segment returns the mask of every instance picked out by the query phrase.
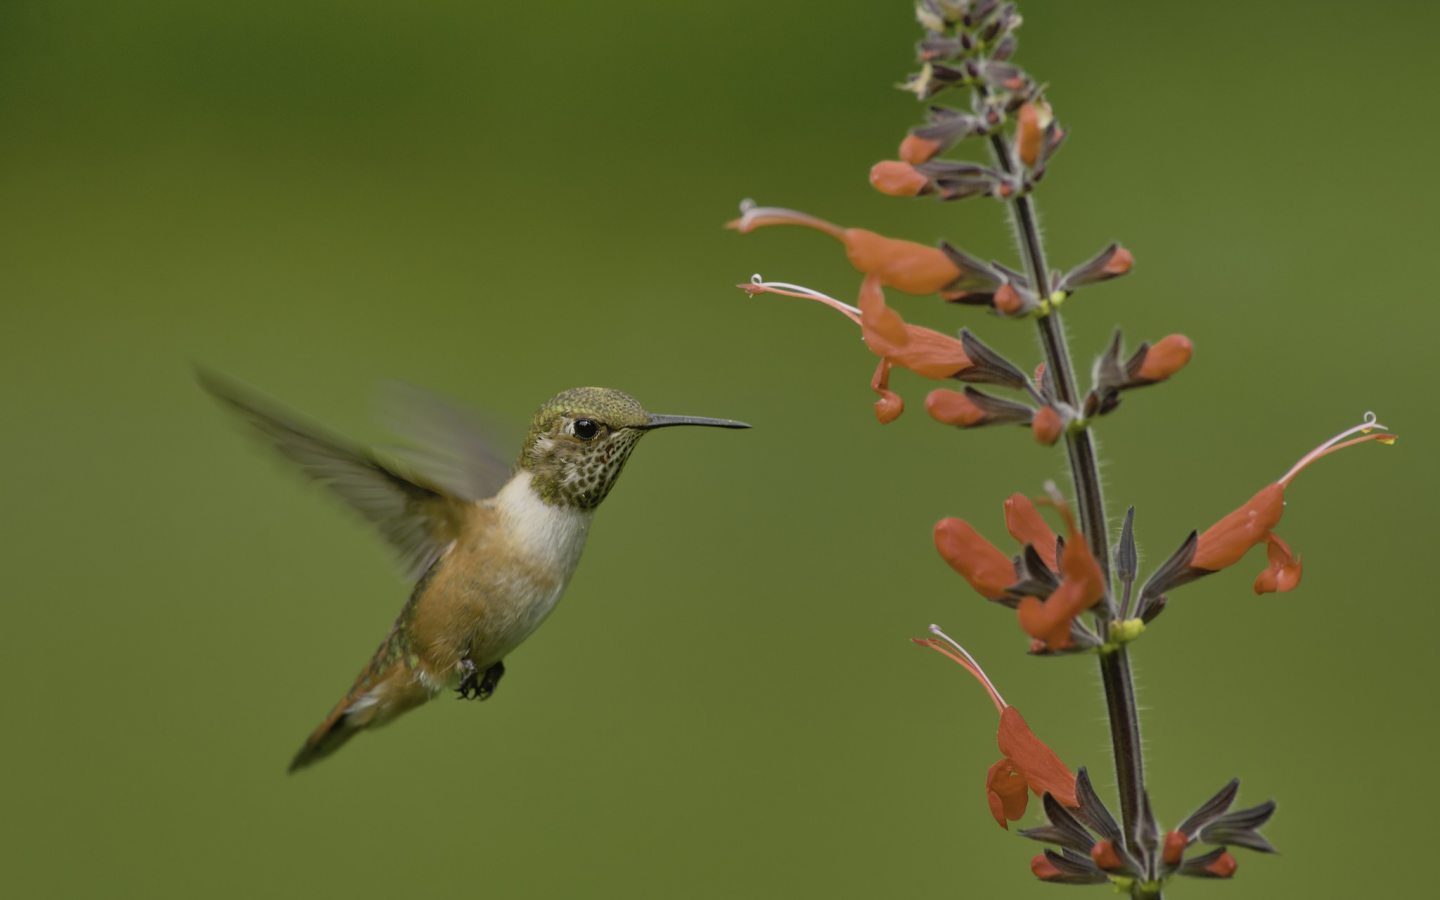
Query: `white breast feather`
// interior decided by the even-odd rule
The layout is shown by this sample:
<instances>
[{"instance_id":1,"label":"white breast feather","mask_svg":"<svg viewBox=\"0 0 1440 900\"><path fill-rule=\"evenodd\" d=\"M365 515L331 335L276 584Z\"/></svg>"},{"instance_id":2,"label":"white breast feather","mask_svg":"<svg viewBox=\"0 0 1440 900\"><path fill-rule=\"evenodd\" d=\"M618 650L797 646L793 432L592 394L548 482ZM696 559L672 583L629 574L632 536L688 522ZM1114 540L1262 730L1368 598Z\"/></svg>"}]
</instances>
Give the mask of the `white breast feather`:
<instances>
[{"instance_id":1,"label":"white breast feather","mask_svg":"<svg viewBox=\"0 0 1440 900\"><path fill-rule=\"evenodd\" d=\"M577 567L594 513L562 505L547 505L531 487L532 474L522 471L514 476L493 500L500 515L499 525L507 533L515 548L557 576L555 587L526 605L518 636L521 640L538 626L558 602Z\"/></svg>"}]
</instances>

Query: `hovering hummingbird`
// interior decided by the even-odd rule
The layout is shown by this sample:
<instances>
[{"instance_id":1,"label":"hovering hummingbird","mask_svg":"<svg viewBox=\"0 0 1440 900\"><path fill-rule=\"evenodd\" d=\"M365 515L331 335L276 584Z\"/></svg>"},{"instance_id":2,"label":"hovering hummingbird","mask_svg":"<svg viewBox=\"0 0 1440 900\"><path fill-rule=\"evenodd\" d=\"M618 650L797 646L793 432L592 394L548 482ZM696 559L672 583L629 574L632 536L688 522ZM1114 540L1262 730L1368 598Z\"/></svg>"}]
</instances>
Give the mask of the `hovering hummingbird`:
<instances>
[{"instance_id":1,"label":"hovering hummingbird","mask_svg":"<svg viewBox=\"0 0 1440 900\"><path fill-rule=\"evenodd\" d=\"M430 447L403 457L410 465L383 463L373 454L292 415L236 383L209 372L196 371L200 385L254 425L282 453L372 521L396 548L415 587L385 640L344 697L305 742L290 764L291 773L332 754L359 731L383 725L449 689L463 698L489 699L505 671L504 658L530 635L557 605L577 566L595 510L608 495L640 437L657 428L682 425L747 428L747 424L730 420L649 414L633 398L617 390L589 387L565 391L545 403L533 418L517 463L509 470L490 449L490 442L463 411L419 388L408 388L397 408L413 437Z\"/></svg>"}]
</instances>

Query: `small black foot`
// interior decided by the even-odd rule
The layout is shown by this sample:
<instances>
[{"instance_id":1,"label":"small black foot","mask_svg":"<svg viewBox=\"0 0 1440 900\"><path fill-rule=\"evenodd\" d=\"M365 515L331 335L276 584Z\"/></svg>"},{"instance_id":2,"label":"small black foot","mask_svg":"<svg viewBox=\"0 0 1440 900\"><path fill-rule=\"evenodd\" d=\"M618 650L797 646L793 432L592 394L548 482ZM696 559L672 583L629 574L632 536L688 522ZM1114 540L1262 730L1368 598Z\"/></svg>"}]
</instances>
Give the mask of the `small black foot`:
<instances>
[{"instance_id":1,"label":"small black foot","mask_svg":"<svg viewBox=\"0 0 1440 900\"><path fill-rule=\"evenodd\" d=\"M482 672L480 672L474 662L467 658L461 661L462 678L457 689L458 699L472 699L485 700L492 696L505 670L502 662L497 662Z\"/></svg>"}]
</instances>

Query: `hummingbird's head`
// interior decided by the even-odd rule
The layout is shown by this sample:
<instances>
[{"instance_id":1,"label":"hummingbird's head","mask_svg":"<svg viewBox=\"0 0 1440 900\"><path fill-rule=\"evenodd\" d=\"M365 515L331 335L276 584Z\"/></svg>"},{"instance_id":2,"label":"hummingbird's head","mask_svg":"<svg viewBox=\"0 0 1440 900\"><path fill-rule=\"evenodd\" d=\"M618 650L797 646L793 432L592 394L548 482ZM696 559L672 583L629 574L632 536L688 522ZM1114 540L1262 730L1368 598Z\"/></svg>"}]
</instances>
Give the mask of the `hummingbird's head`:
<instances>
[{"instance_id":1,"label":"hummingbird's head","mask_svg":"<svg viewBox=\"0 0 1440 900\"><path fill-rule=\"evenodd\" d=\"M545 503L565 505L589 511L597 507L610 491L639 439L650 430L675 425L697 425L732 428L749 428L747 424L729 420L648 414L631 396L617 390L589 387L566 390L543 405L534 416L518 466L533 473L533 485Z\"/></svg>"}]
</instances>

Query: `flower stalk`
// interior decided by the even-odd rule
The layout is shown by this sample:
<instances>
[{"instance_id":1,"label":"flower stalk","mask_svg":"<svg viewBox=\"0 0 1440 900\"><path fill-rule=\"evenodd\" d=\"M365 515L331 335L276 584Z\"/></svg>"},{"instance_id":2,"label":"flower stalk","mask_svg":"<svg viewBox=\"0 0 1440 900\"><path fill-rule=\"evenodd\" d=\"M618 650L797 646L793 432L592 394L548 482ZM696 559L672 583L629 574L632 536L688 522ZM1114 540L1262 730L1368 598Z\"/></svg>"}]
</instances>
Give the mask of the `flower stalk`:
<instances>
[{"instance_id":1,"label":"flower stalk","mask_svg":"<svg viewBox=\"0 0 1440 900\"><path fill-rule=\"evenodd\" d=\"M1126 646L1121 645L1098 656L1107 705L1125 841L1129 847L1139 848L1139 833L1145 787L1143 757L1135 692ZM1067 431L1065 444L1075 490L1082 531L1110 587L1108 528L1094 444L1088 423ZM1073 408L1079 408L1079 395L1059 310L1052 307L1049 313L1036 318L1048 372L1052 373L1058 398ZM1029 277L1038 290L1048 293L1050 278L1033 200L1027 191L1011 197L1011 223L1024 256ZM990 146L998 166L1009 175L1014 173L1010 144L1003 132L991 135ZM1095 627L1102 641L1109 638L1110 622L1103 616L1096 616ZM1160 897L1159 889L1141 894L1138 881L1133 896Z\"/></svg>"},{"instance_id":2,"label":"flower stalk","mask_svg":"<svg viewBox=\"0 0 1440 900\"><path fill-rule=\"evenodd\" d=\"M869 182L884 195L956 201L987 196L1005 204L1023 263L1020 269L982 260L942 240L934 247L836 225L800 211L745 202L728 227L743 234L771 225L801 225L840 241L850 262L863 277L855 307L806 287L754 278L743 290L813 299L859 324L864 344L880 360L871 381L877 419L885 425L904 413L904 401L889 384L892 370L903 369L928 380L965 382L963 390L936 388L926 396L925 411L938 423L963 429L1022 425L1042 447L1064 441L1074 489L1075 510L1051 484L1037 502L1053 507L1066 527L1057 535L1028 496L1016 492L1005 501L1005 526L1021 550L1006 554L966 521L949 516L935 525L932 538L940 555L981 598L1012 611L1035 656L1096 654L1105 694L1121 813L1117 822L1093 788L1084 765L1073 771L1030 730L965 649L932 625L933 637L915 641L957 661L985 687L1001 716L997 742L1004 757L987 771L984 782L989 811L1002 829L1024 816L1029 794L1039 796L1048 825L1018 830L1021 837L1059 846L1031 858L1031 873L1049 883L1106 885L1140 900L1160 900L1163 885L1176 876L1229 879L1238 868L1226 845L1273 853L1258 829L1272 817L1274 801L1229 813L1240 783L1236 779L1176 828L1162 831L1150 808L1129 648L1167 607L1169 591L1236 564L1255 546L1266 545L1267 567L1254 581L1256 595L1294 590L1301 583L1301 558L1274 531L1284 512L1284 494L1300 471L1327 454L1364 442L1394 442L1373 416L1318 446L1281 477L1202 533L1197 529L1137 587L1139 563L1132 506L1112 548L1091 425L1120 406L1122 392L1163 383L1191 362L1195 345L1183 334L1143 343L1125 360L1119 329L1093 365L1091 390L1082 395L1058 308L1076 291L1129 273L1134 256L1115 242L1065 274L1050 271L1032 194L1066 137L1040 84L1011 62L1021 16L1004 0L918 0L917 15L927 34L917 47L922 68L903 87L924 101L953 87L969 93L970 111L935 105L900 144L899 158L874 165ZM946 303L985 307L1000 320L1034 320L1044 360L1034 373L1002 357L966 326L956 338L910 323L886 301L886 289L913 295L937 294ZM940 157L967 137L986 144L992 165ZM992 394L993 387L1021 395L1014 400Z\"/></svg>"}]
</instances>

